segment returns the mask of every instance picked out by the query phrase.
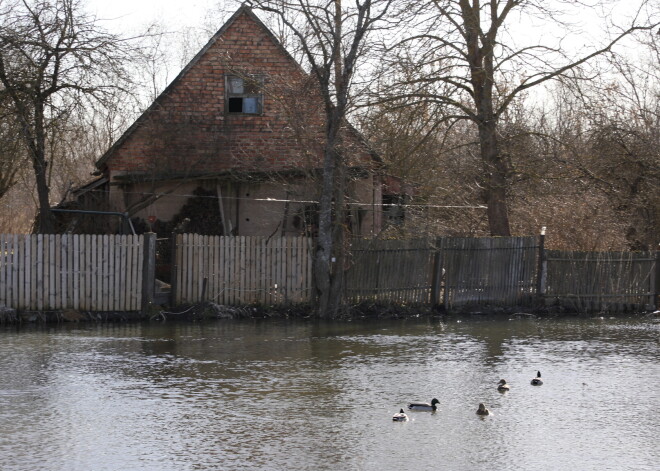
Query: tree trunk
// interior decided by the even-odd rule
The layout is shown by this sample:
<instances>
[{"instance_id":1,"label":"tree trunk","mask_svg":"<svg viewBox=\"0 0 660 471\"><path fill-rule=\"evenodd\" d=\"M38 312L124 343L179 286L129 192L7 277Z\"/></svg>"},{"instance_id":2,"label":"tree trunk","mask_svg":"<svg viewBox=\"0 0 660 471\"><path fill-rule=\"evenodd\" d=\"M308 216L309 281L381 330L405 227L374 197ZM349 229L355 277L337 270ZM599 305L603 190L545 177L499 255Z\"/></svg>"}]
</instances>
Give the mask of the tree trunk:
<instances>
[{"instance_id":1,"label":"tree trunk","mask_svg":"<svg viewBox=\"0 0 660 471\"><path fill-rule=\"evenodd\" d=\"M343 279L345 228L345 186L346 174L343 161L343 157L339 149L339 130L341 121L335 109L330 115L326 131L326 146L325 150L319 213L319 226L317 242L317 250L315 256L314 271L319 317L324 318L335 318L342 304L343 296Z\"/></svg>"},{"instance_id":2,"label":"tree trunk","mask_svg":"<svg viewBox=\"0 0 660 471\"><path fill-rule=\"evenodd\" d=\"M37 102L35 108L35 113L34 120L35 124L34 131L34 144L31 148L32 158L35 175L39 207L37 232L43 234L53 233L54 226L50 209L49 192L47 169L48 166L45 155L46 150L45 145L46 140L43 122L44 112L44 107L42 103Z\"/></svg>"},{"instance_id":3,"label":"tree trunk","mask_svg":"<svg viewBox=\"0 0 660 471\"><path fill-rule=\"evenodd\" d=\"M330 302L331 298L331 279L333 244L333 224L332 203L336 168L335 145L335 138L336 134L333 123L329 122L327 126L326 139L319 210L319 223L316 250L314 264L314 275L319 317L323 318L332 317Z\"/></svg>"},{"instance_id":4,"label":"tree trunk","mask_svg":"<svg viewBox=\"0 0 660 471\"><path fill-rule=\"evenodd\" d=\"M333 240L333 256L335 261L332 267L330 290L330 301L328 306L330 317L336 317L343 303L344 289L344 271L346 226L346 169L343 163L342 154L338 152L334 154L336 158L334 197L335 204L334 211Z\"/></svg>"},{"instance_id":5,"label":"tree trunk","mask_svg":"<svg viewBox=\"0 0 660 471\"><path fill-rule=\"evenodd\" d=\"M49 189L47 181L47 165L42 156L42 159L33 158L33 165L35 173L39 207L37 232L43 234L53 233L54 228L50 209L49 194Z\"/></svg>"},{"instance_id":6,"label":"tree trunk","mask_svg":"<svg viewBox=\"0 0 660 471\"><path fill-rule=\"evenodd\" d=\"M507 167L500 152L497 136L497 128L494 120L489 120L478 124L479 137L482 162L484 167L485 184L484 193L490 232L492 236L511 236L508 216L507 199Z\"/></svg>"}]
</instances>

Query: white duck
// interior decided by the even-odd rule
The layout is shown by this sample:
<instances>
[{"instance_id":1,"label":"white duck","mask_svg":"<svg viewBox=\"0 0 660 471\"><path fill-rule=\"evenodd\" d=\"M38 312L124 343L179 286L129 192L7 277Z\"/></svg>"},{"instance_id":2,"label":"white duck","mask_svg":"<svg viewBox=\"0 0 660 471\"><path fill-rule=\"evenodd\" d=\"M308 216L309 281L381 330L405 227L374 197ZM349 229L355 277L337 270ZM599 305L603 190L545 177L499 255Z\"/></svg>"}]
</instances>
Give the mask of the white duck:
<instances>
[{"instance_id":1,"label":"white duck","mask_svg":"<svg viewBox=\"0 0 660 471\"><path fill-rule=\"evenodd\" d=\"M403 409L400 409L400 412L397 413L393 415L392 420L395 421L406 421L408 420L408 416L405 414Z\"/></svg>"}]
</instances>

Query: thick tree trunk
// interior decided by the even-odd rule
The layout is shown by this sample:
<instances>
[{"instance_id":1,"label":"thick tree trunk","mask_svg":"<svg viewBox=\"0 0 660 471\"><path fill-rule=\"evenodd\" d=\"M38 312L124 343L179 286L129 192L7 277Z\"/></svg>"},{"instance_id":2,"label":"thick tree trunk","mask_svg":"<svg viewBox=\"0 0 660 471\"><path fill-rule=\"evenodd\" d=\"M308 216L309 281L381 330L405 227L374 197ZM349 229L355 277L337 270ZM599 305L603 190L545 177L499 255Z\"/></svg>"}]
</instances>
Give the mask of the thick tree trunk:
<instances>
[{"instance_id":1,"label":"thick tree trunk","mask_svg":"<svg viewBox=\"0 0 660 471\"><path fill-rule=\"evenodd\" d=\"M34 158L33 163L35 174L38 198L39 207L37 232L43 234L53 233L54 228L53 226L52 215L50 210L49 191L47 180L47 166L42 156L40 159Z\"/></svg>"},{"instance_id":2,"label":"thick tree trunk","mask_svg":"<svg viewBox=\"0 0 660 471\"><path fill-rule=\"evenodd\" d=\"M319 213L319 225L314 266L314 275L317 298L318 316L322 318L335 318L342 304L343 296L343 272L345 229L344 222L345 182L346 178L342 155L339 150L339 139L338 134L341 120L337 116L333 116L328 124L327 129Z\"/></svg>"},{"instance_id":3,"label":"thick tree trunk","mask_svg":"<svg viewBox=\"0 0 660 471\"><path fill-rule=\"evenodd\" d=\"M335 164L331 149L326 148L324 162L319 210L319 223L316 250L314 264L314 278L317 297L318 315L323 318L330 317L329 308L330 294L332 245L332 201Z\"/></svg>"},{"instance_id":4,"label":"thick tree trunk","mask_svg":"<svg viewBox=\"0 0 660 471\"><path fill-rule=\"evenodd\" d=\"M336 153L336 137L338 133L338 125L333 118L330 112L326 126L326 138L319 209L319 223L316 250L314 264L314 276L317 299L318 316L322 318L333 317L332 295L332 271L333 265L332 260L334 248L333 225L333 200L335 187L336 171L338 159Z\"/></svg>"},{"instance_id":5,"label":"thick tree trunk","mask_svg":"<svg viewBox=\"0 0 660 471\"><path fill-rule=\"evenodd\" d=\"M468 61L470 65L470 77L476 111L473 119L478 127L480 151L483 166L484 194L484 201L486 205L490 232L494 236L510 236L510 231L507 206L507 167L499 150L497 135L497 118L495 114L493 93L495 68L493 53L496 42L497 28L484 32L481 25L481 10L479 1L470 2L466 0L459 1L465 28ZM490 8L491 21L497 21L496 10ZM490 2L490 6L495 7L496 3Z\"/></svg>"},{"instance_id":6,"label":"thick tree trunk","mask_svg":"<svg viewBox=\"0 0 660 471\"><path fill-rule=\"evenodd\" d=\"M44 113L44 104L40 101L35 102L34 123L34 144L30 146L36 183L39 207L37 232L43 234L53 233L54 228L50 206L49 195L50 191L48 183L46 152L46 134L43 123ZM25 136L29 139L29 134Z\"/></svg>"},{"instance_id":7,"label":"thick tree trunk","mask_svg":"<svg viewBox=\"0 0 660 471\"><path fill-rule=\"evenodd\" d=\"M344 266L345 256L346 220L346 169L343 163L342 154L338 152L335 156L336 160L334 195L335 206L334 211L333 240L333 256L335 261L332 267L331 281L330 286L330 301L328 306L330 317L336 317L340 310L343 304L344 288Z\"/></svg>"},{"instance_id":8,"label":"thick tree trunk","mask_svg":"<svg viewBox=\"0 0 660 471\"><path fill-rule=\"evenodd\" d=\"M479 123L478 127L482 162L484 167L485 186L484 193L490 232L492 236L511 236L508 214L507 195L507 167L500 152L495 121L490 120L484 123Z\"/></svg>"}]
</instances>

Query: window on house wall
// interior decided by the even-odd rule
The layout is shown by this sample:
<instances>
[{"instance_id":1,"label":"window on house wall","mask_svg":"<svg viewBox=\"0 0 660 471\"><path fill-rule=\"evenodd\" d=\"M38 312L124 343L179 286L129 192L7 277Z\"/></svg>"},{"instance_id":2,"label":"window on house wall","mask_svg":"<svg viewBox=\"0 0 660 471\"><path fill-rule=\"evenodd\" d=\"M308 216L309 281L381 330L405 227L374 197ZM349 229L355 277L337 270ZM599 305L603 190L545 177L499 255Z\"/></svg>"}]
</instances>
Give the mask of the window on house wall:
<instances>
[{"instance_id":1,"label":"window on house wall","mask_svg":"<svg viewBox=\"0 0 660 471\"><path fill-rule=\"evenodd\" d=\"M383 212L386 220L389 224L396 225L400 225L404 223L405 219L405 213L406 195L401 195L391 194L382 196L383 208Z\"/></svg>"},{"instance_id":2,"label":"window on house wall","mask_svg":"<svg viewBox=\"0 0 660 471\"><path fill-rule=\"evenodd\" d=\"M263 95L261 91L263 84L263 77L255 76L249 78L232 75L226 76L226 112L229 114L245 114L260 115L263 111Z\"/></svg>"}]
</instances>

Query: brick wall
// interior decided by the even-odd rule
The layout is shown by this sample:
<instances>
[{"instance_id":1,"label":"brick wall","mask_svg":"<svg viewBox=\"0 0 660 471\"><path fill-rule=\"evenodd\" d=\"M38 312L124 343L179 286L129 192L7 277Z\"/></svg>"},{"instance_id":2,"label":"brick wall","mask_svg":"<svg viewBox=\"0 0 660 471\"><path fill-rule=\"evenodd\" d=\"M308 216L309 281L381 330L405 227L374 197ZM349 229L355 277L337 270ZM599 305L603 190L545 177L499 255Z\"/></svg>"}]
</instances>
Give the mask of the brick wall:
<instances>
[{"instance_id":1,"label":"brick wall","mask_svg":"<svg viewBox=\"0 0 660 471\"><path fill-rule=\"evenodd\" d=\"M245 11L227 25L216 40L168 89L157 101L136 127L131 129L104 161L111 177L122 174L141 173L151 175L207 174L232 169L247 171L264 171L320 167L323 130L321 102L315 94L313 83L273 39L266 29ZM245 76L256 74L265 77L263 91L263 115L225 115L225 78L226 74ZM367 163L371 161L364 147L353 137L352 157Z\"/></svg>"}]
</instances>

